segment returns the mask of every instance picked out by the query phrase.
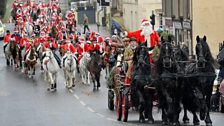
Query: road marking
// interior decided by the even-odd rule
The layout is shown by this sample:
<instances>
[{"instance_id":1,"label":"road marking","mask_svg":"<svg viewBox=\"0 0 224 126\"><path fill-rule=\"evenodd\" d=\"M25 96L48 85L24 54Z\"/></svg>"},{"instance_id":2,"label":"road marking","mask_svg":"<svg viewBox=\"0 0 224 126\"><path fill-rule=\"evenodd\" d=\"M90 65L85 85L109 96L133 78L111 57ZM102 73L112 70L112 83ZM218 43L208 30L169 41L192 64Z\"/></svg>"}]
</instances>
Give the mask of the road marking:
<instances>
[{"instance_id":1,"label":"road marking","mask_svg":"<svg viewBox=\"0 0 224 126\"><path fill-rule=\"evenodd\" d=\"M72 93L75 92L71 89L68 90Z\"/></svg>"},{"instance_id":2,"label":"road marking","mask_svg":"<svg viewBox=\"0 0 224 126\"><path fill-rule=\"evenodd\" d=\"M87 108L88 110L94 113L95 112L92 108L88 107Z\"/></svg>"},{"instance_id":3,"label":"road marking","mask_svg":"<svg viewBox=\"0 0 224 126\"><path fill-rule=\"evenodd\" d=\"M82 101L79 102L84 106L86 106L86 104Z\"/></svg>"},{"instance_id":4,"label":"road marking","mask_svg":"<svg viewBox=\"0 0 224 126\"><path fill-rule=\"evenodd\" d=\"M99 113L96 113L97 115L103 118L105 117L105 116Z\"/></svg>"},{"instance_id":5,"label":"road marking","mask_svg":"<svg viewBox=\"0 0 224 126\"><path fill-rule=\"evenodd\" d=\"M112 121L117 121L111 118L107 117L106 119Z\"/></svg>"},{"instance_id":6,"label":"road marking","mask_svg":"<svg viewBox=\"0 0 224 126\"><path fill-rule=\"evenodd\" d=\"M72 95L77 99L79 100L79 98L76 94Z\"/></svg>"}]
</instances>

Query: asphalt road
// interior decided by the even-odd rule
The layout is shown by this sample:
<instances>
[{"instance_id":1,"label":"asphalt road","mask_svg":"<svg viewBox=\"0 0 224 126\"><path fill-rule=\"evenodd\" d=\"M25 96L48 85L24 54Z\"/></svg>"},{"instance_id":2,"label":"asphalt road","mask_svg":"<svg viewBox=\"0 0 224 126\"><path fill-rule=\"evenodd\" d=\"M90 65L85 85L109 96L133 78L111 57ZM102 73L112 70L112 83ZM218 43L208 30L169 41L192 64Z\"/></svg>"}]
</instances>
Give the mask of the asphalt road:
<instances>
[{"instance_id":1,"label":"asphalt road","mask_svg":"<svg viewBox=\"0 0 224 126\"><path fill-rule=\"evenodd\" d=\"M105 76L105 72L102 70L101 77L101 87L99 91L93 92L92 89L92 85L88 86L84 85L80 83L80 75L78 74L76 78L76 86L73 90L68 90L65 88L63 75L62 70L59 72L58 83L58 88L57 92L52 93L47 91L47 85L43 78L43 74L39 71L40 67L38 64L36 74L33 79L27 78L24 74L19 71L15 71L12 67L7 67L5 63L4 55L2 49L0 48L0 116L0 126L125 126L134 126L138 125L142 126L151 125L146 123L142 124L138 123L138 115L135 111L130 111L128 123L124 123L116 121L116 116L114 111L110 111L107 107L107 92ZM224 115L220 113L212 113L211 117L213 121L213 126L223 126L224 120ZM154 118L156 122L153 126L160 125L161 115L155 107L153 114ZM104 28L101 28L100 32L104 36L108 34ZM7 24L6 29L13 30L12 25ZM92 24L91 28L94 32L96 30L96 26ZM3 47L2 41L0 41L0 47ZM189 115L192 122L192 117L190 113ZM180 117L180 122L182 118L182 113ZM200 125L205 125L203 121ZM188 125L193 125L191 123Z\"/></svg>"}]
</instances>

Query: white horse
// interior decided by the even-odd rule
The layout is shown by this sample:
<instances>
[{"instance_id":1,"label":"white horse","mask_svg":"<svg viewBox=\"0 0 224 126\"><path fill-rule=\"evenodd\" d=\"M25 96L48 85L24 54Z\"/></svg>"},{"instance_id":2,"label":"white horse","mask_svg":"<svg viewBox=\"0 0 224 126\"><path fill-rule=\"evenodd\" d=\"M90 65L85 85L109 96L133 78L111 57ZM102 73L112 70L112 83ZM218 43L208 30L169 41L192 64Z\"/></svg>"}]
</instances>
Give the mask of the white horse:
<instances>
[{"instance_id":1,"label":"white horse","mask_svg":"<svg viewBox=\"0 0 224 126\"><path fill-rule=\"evenodd\" d=\"M84 84L88 84L89 86L90 82L90 78L89 80L90 75L89 71L87 69L87 64L90 60L90 54L86 52L85 52L80 60L80 62L79 67L82 80L83 85Z\"/></svg>"},{"instance_id":2,"label":"white horse","mask_svg":"<svg viewBox=\"0 0 224 126\"><path fill-rule=\"evenodd\" d=\"M47 89L49 91L56 91L56 86L57 88L56 82L57 78L57 74L60 68L55 58L53 53L50 49L46 49L46 50L43 55L45 55L45 57L43 59L43 63L42 63L44 71L44 79L48 82L49 86Z\"/></svg>"},{"instance_id":3,"label":"white horse","mask_svg":"<svg viewBox=\"0 0 224 126\"><path fill-rule=\"evenodd\" d=\"M27 36L31 36L33 32L33 27L31 23L27 22L25 24L25 30L24 28L25 32L29 35Z\"/></svg>"},{"instance_id":4,"label":"white horse","mask_svg":"<svg viewBox=\"0 0 224 126\"><path fill-rule=\"evenodd\" d=\"M76 67L76 59L75 61L76 56L75 58L69 50L64 56L63 59L64 59L64 63L62 59L62 61L64 74L65 80L65 84L68 89L69 89L75 86L74 80L75 82Z\"/></svg>"},{"instance_id":5,"label":"white horse","mask_svg":"<svg viewBox=\"0 0 224 126\"><path fill-rule=\"evenodd\" d=\"M12 54L10 50L10 42L9 42L3 46L6 46L4 47L5 49L5 53L4 51L5 55L6 63L7 66L12 65L13 65L13 60L12 62L13 58L12 60Z\"/></svg>"}]
</instances>

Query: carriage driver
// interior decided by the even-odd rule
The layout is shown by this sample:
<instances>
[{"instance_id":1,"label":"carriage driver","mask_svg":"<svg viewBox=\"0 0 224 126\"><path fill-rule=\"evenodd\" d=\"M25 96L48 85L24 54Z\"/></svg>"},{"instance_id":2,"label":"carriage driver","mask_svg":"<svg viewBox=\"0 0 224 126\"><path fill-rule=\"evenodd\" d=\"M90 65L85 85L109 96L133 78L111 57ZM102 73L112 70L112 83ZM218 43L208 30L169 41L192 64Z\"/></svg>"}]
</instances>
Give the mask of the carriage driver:
<instances>
[{"instance_id":1,"label":"carriage driver","mask_svg":"<svg viewBox=\"0 0 224 126\"><path fill-rule=\"evenodd\" d=\"M127 62L128 66L128 68L125 79L125 84L130 85L131 79L131 73L133 64L133 60L134 52L136 45L136 40L133 36L132 38L128 39L130 38L126 38L123 40L125 48L124 55L124 61Z\"/></svg>"}]
</instances>

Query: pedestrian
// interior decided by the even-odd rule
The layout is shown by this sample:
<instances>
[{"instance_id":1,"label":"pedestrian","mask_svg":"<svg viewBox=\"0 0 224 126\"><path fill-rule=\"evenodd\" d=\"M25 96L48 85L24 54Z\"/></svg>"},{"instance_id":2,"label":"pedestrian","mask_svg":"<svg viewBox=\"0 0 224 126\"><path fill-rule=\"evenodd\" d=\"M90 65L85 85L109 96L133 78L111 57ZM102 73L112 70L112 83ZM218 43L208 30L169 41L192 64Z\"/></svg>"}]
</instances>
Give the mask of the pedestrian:
<instances>
[{"instance_id":1,"label":"pedestrian","mask_svg":"<svg viewBox=\"0 0 224 126\"><path fill-rule=\"evenodd\" d=\"M88 24L89 26L88 16L87 18L86 14L84 14L84 21L83 19L84 30L83 34L85 34L87 28L88 31L90 31Z\"/></svg>"}]
</instances>

